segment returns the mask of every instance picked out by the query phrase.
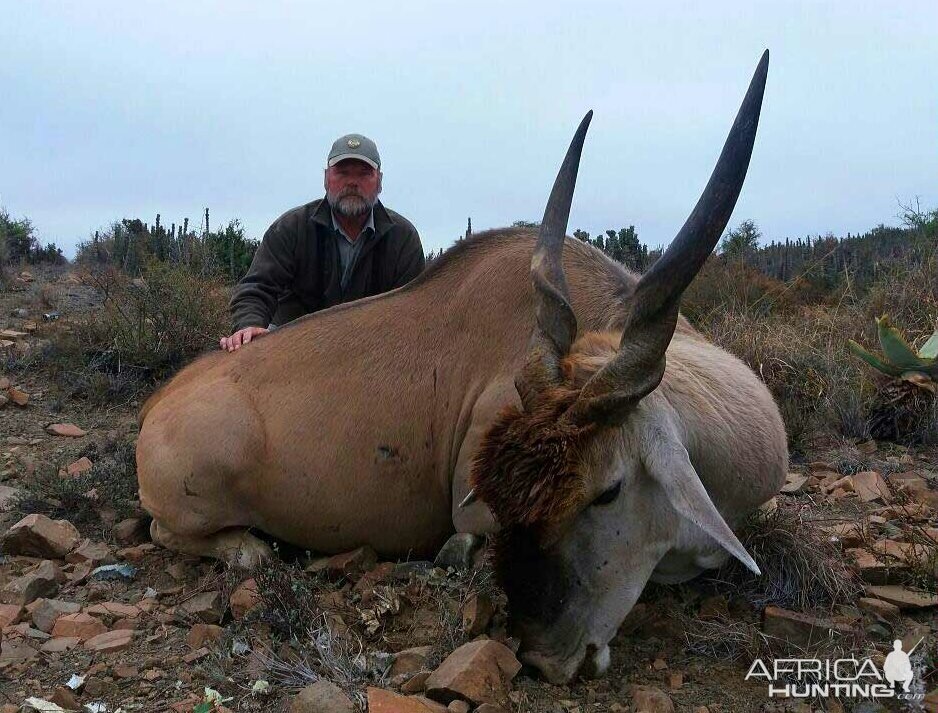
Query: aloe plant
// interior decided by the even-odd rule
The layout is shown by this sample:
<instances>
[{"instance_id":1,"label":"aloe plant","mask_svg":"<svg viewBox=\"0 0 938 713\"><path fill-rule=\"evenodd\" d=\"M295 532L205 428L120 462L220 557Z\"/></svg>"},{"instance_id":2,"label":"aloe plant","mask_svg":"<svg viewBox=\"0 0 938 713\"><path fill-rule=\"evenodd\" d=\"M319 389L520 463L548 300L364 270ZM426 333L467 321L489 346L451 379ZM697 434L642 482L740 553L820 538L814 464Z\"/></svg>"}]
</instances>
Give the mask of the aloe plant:
<instances>
[{"instance_id":1,"label":"aloe plant","mask_svg":"<svg viewBox=\"0 0 938 713\"><path fill-rule=\"evenodd\" d=\"M938 382L938 328L917 352L912 348L897 329L891 325L885 315L876 320L878 328L878 335L883 355L879 357L869 352L853 340L849 340L848 346L853 354L882 373L914 384L935 393L936 382Z\"/></svg>"}]
</instances>

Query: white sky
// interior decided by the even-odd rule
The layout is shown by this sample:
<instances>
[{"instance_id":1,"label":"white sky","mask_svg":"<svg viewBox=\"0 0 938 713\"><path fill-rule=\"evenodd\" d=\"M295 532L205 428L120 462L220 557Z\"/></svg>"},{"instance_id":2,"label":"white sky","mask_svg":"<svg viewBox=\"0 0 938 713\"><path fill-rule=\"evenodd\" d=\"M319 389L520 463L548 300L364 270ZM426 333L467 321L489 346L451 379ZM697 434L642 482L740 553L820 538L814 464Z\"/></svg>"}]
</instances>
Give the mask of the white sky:
<instances>
[{"instance_id":1,"label":"white sky","mask_svg":"<svg viewBox=\"0 0 938 713\"><path fill-rule=\"evenodd\" d=\"M0 2L0 203L14 215L31 217L43 241L55 241L71 256L75 243L122 216L199 224L203 207L210 206L214 226L237 216L258 239L279 213L321 195L323 158L336 136L356 130L377 140L386 172L383 202L415 222L427 250L448 246L472 216L475 230L538 218L574 127L588 108L594 110L569 227L595 231L635 224L641 240L653 246L670 241L704 186L763 48L772 54L763 114L749 176L731 223L753 217L768 239L865 230L881 222L896 224L897 202L921 196L923 205L938 208L938 1L883 2L777 1L513 3L508 1L315 3L287 2Z\"/></svg>"}]
</instances>

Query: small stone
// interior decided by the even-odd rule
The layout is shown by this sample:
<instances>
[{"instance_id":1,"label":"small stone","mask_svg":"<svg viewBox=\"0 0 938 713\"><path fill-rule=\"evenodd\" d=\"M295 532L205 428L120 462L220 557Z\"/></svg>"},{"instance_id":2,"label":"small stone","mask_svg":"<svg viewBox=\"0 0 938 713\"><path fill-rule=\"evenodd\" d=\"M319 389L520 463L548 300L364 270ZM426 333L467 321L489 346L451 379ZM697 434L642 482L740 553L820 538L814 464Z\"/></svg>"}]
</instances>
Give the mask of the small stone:
<instances>
[{"instance_id":1,"label":"small stone","mask_svg":"<svg viewBox=\"0 0 938 713\"><path fill-rule=\"evenodd\" d=\"M483 539L470 533L456 533L449 538L437 555L434 561L435 565L445 569L451 567L457 570L463 570L470 569L475 563L476 556L481 550L484 544Z\"/></svg>"},{"instance_id":2,"label":"small stone","mask_svg":"<svg viewBox=\"0 0 938 713\"><path fill-rule=\"evenodd\" d=\"M357 709L344 691L332 682L321 679L301 690L293 699L290 705L289 713L354 713Z\"/></svg>"},{"instance_id":3,"label":"small stone","mask_svg":"<svg viewBox=\"0 0 938 713\"><path fill-rule=\"evenodd\" d=\"M15 501L19 499L23 492L21 489L4 485L0 485L0 512L8 510L12 508Z\"/></svg>"},{"instance_id":4,"label":"small stone","mask_svg":"<svg viewBox=\"0 0 938 713\"><path fill-rule=\"evenodd\" d=\"M676 690L680 689L683 685L683 672L672 672L669 677L669 686L672 690Z\"/></svg>"},{"instance_id":5,"label":"small stone","mask_svg":"<svg viewBox=\"0 0 938 713\"><path fill-rule=\"evenodd\" d=\"M93 542L89 539L84 539L77 549L65 556L65 561L73 564L84 563L88 563L93 566L107 561L113 559L111 555L110 550L106 544L102 542Z\"/></svg>"},{"instance_id":6,"label":"small stone","mask_svg":"<svg viewBox=\"0 0 938 713\"><path fill-rule=\"evenodd\" d=\"M133 639L133 632L129 630L116 630L103 633L87 640L84 644L85 649L96 652L105 653L109 653L123 650L129 647Z\"/></svg>"},{"instance_id":7,"label":"small stone","mask_svg":"<svg viewBox=\"0 0 938 713\"><path fill-rule=\"evenodd\" d=\"M795 473L788 473L786 484L781 489L781 493L792 495L802 492L804 486L808 479L808 477Z\"/></svg>"},{"instance_id":8,"label":"small stone","mask_svg":"<svg viewBox=\"0 0 938 713\"><path fill-rule=\"evenodd\" d=\"M486 703L476 708L475 713L510 713L505 709L500 706L493 704Z\"/></svg>"},{"instance_id":9,"label":"small stone","mask_svg":"<svg viewBox=\"0 0 938 713\"><path fill-rule=\"evenodd\" d=\"M431 654L432 648L429 646L422 646L403 650L395 654L393 663L389 672L392 677L403 674L412 675L424 669L424 665Z\"/></svg>"},{"instance_id":10,"label":"small stone","mask_svg":"<svg viewBox=\"0 0 938 713\"><path fill-rule=\"evenodd\" d=\"M54 691L49 700L62 708L71 711L76 711L81 710L81 704L74 692L65 687L59 686Z\"/></svg>"},{"instance_id":11,"label":"small stone","mask_svg":"<svg viewBox=\"0 0 938 713\"><path fill-rule=\"evenodd\" d=\"M55 423L47 426L46 431L52 435L76 438L86 436L88 432L71 423Z\"/></svg>"},{"instance_id":12,"label":"small stone","mask_svg":"<svg viewBox=\"0 0 938 713\"><path fill-rule=\"evenodd\" d=\"M117 664L112 669L113 675L119 679L127 679L136 678L139 674L138 668L132 665L126 664Z\"/></svg>"},{"instance_id":13,"label":"small stone","mask_svg":"<svg viewBox=\"0 0 938 713\"><path fill-rule=\"evenodd\" d=\"M0 631L6 627L17 623L25 610L24 607L18 604L0 604Z\"/></svg>"},{"instance_id":14,"label":"small stone","mask_svg":"<svg viewBox=\"0 0 938 713\"><path fill-rule=\"evenodd\" d=\"M186 638L187 644L193 649L197 649L203 647L206 643L213 642L220 640L225 633L225 629L221 626L210 624L198 623L192 626Z\"/></svg>"},{"instance_id":15,"label":"small stone","mask_svg":"<svg viewBox=\"0 0 938 713\"><path fill-rule=\"evenodd\" d=\"M414 694L424 692L426 685L426 681L431 672L425 670L417 673L410 678L400 687L402 692L406 694Z\"/></svg>"},{"instance_id":16,"label":"small stone","mask_svg":"<svg viewBox=\"0 0 938 713\"><path fill-rule=\"evenodd\" d=\"M31 619L35 627L41 631L48 633L52 631L55 622L61 615L78 613L82 607L79 604L60 600L40 598L33 602L31 613Z\"/></svg>"},{"instance_id":17,"label":"small stone","mask_svg":"<svg viewBox=\"0 0 938 713\"><path fill-rule=\"evenodd\" d=\"M82 641L87 640L107 632L107 627L99 620L83 612L62 615L57 618L51 632L54 637L77 637Z\"/></svg>"},{"instance_id":18,"label":"small stone","mask_svg":"<svg viewBox=\"0 0 938 713\"><path fill-rule=\"evenodd\" d=\"M110 624L119 619L136 619L139 615L141 610L137 606L125 604L120 602L107 601L87 607L84 613L97 617Z\"/></svg>"},{"instance_id":19,"label":"small stone","mask_svg":"<svg viewBox=\"0 0 938 713\"><path fill-rule=\"evenodd\" d=\"M23 407L27 406L29 401L29 395L25 392L15 388L9 388L6 395L12 402L18 406Z\"/></svg>"},{"instance_id":20,"label":"small stone","mask_svg":"<svg viewBox=\"0 0 938 713\"><path fill-rule=\"evenodd\" d=\"M674 705L669 695L658 688L651 686L636 685L631 688L632 703L631 708L632 713L674 713Z\"/></svg>"},{"instance_id":21,"label":"small stone","mask_svg":"<svg viewBox=\"0 0 938 713\"><path fill-rule=\"evenodd\" d=\"M200 593L182 603L180 608L205 623L216 624L220 622L225 610L220 591L215 590Z\"/></svg>"},{"instance_id":22,"label":"small stone","mask_svg":"<svg viewBox=\"0 0 938 713\"><path fill-rule=\"evenodd\" d=\"M843 548L855 548L861 545L864 540L862 533L858 524L854 522L845 522L819 528L834 541L839 542Z\"/></svg>"},{"instance_id":23,"label":"small stone","mask_svg":"<svg viewBox=\"0 0 938 713\"><path fill-rule=\"evenodd\" d=\"M451 713L469 713L470 707L468 703L464 701L460 700L454 700L447 706L447 710Z\"/></svg>"},{"instance_id":24,"label":"small stone","mask_svg":"<svg viewBox=\"0 0 938 713\"><path fill-rule=\"evenodd\" d=\"M47 653L60 653L71 650L81 643L80 637L59 637L57 638L52 638L42 644L40 651Z\"/></svg>"},{"instance_id":25,"label":"small stone","mask_svg":"<svg viewBox=\"0 0 938 713\"><path fill-rule=\"evenodd\" d=\"M235 620L240 620L263 600L258 592L258 588L256 580L252 578L244 581L234 590L229 600L229 606L231 610L232 616Z\"/></svg>"},{"instance_id":26,"label":"small stone","mask_svg":"<svg viewBox=\"0 0 938 713\"><path fill-rule=\"evenodd\" d=\"M41 597L53 597L58 591L60 581L65 579L60 570L51 560L44 560L37 567L23 575L8 582L0 591L0 603L25 605Z\"/></svg>"},{"instance_id":27,"label":"small stone","mask_svg":"<svg viewBox=\"0 0 938 713\"><path fill-rule=\"evenodd\" d=\"M882 502L886 502L891 498L889 489L885 481L880 473L876 471L863 471L852 476L853 487L861 502L869 502L877 500Z\"/></svg>"},{"instance_id":28,"label":"small stone","mask_svg":"<svg viewBox=\"0 0 938 713\"><path fill-rule=\"evenodd\" d=\"M30 514L13 525L0 540L0 549L9 554L56 559L62 558L80 544L80 536L76 528L66 520L53 520L43 514Z\"/></svg>"},{"instance_id":29,"label":"small stone","mask_svg":"<svg viewBox=\"0 0 938 713\"><path fill-rule=\"evenodd\" d=\"M368 713L447 713L446 707L420 696L405 696L383 689L369 687L367 691Z\"/></svg>"},{"instance_id":30,"label":"small stone","mask_svg":"<svg viewBox=\"0 0 938 713\"><path fill-rule=\"evenodd\" d=\"M83 457L78 460L70 464L66 468L67 475L74 477L91 470L93 466L92 462L88 457Z\"/></svg>"},{"instance_id":31,"label":"small stone","mask_svg":"<svg viewBox=\"0 0 938 713\"><path fill-rule=\"evenodd\" d=\"M132 517L123 520L117 523L113 529L114 538L118 544L124 547L132 546L145 541L148 537L148 525L144 519Z\"/></svg>"},{"instance_id":32,"label":"small stone","mask_svg":"<svg viewBox=\"0 0 938 713\"><path fill-rule=\"evenodd\" d=\"M482 593L476 593L469 598L462 612L462 621L465 632L468 637L475 637L485 632L488 628L494 613L494 606L490 597Z\"/></svg>"},{"instance_id":33,"label":"small stone","mask_svg":"<svg viewBox=\"0 0 938 713\"><path fill-rule=\"evenodd\" d=\"M906 570L906 566L899 562L886 563L865 549L848 549L845 553L852 561L853 567L864 581L873 584L887 584L890 580L894 580L897 575Z\"/></svg>"},{"instance_id":34,"label":"small stone","mask_svg":"<svg viewBox=\"0 0 938 713\"><path fill-rule=\"evenodd\" d=\"M664 659L660 658L656 658L653 662L652 666L654 670L658 671L666 669L668 666Z\"/></svg>"},{"instance_id":35,"label":"small stone","mask_svg":"<svg viewBox=\"0 0 938 713\"><path fill-rule=\"evenodd\" d=\"M445 703L458 698L468 699L477 705L485 702L502 704L507 698L509 684L521 667L513 652L502 644L493 640L479 640L464 644L451 653L426 681L427 696Z\"/></svg>"},{"instance_id":36,"label":"small stone","mask_svg":"<svg viewBox=\"0 0 938 713\"><path fill-rule=\"evenodd\" d=\"M19 663L32 660L38 655L38 650L22 640L5 640L0 643L0 671L7 665L13 663Z\"/></svg>"},{"instance_id":37,"label":"small stone","mask_svg":"<svg viewBox=\"0 0 938 713\"><path fill-rule=\"evenodd\" d=\"M343 577L354 579L375 567L377 563L377 555L371 547L365 546L349 552L339 554L329 558L326 567L327 576L335 580Z\"/></svg>"}]
</instances>

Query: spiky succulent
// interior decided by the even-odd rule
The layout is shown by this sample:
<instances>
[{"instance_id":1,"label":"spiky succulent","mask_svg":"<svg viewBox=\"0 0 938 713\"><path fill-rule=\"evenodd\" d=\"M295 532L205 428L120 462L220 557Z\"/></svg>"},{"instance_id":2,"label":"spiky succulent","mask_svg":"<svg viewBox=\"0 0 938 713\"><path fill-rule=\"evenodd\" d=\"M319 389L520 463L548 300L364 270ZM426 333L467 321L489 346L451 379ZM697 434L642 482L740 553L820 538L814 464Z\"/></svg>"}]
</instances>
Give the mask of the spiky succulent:
<instances>
[{"instance_id":1,"label":"spiky succulent","mask_svg":"<svg viewBox=\"0 0 938 713\"><path fill-rule=\"evenodd\" d=\"M885 315L876 320L878 328L878 335L883 355L882 359L871 353L852 340L848 341L848 346L853 354L884 374L915 385L934 393L938 392L938 328L917 352L912 348L897 329L891 325Z\"/></svg>"}]
</instances>

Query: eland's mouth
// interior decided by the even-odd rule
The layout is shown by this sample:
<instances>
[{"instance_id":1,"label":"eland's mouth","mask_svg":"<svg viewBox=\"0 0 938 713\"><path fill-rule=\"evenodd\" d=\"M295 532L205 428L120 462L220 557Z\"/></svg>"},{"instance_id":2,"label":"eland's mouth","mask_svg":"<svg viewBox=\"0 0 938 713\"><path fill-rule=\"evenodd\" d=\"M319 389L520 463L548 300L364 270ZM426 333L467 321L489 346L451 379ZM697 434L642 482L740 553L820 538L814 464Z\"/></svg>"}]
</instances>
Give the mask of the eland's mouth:
<instances>
[{"instance_id":1,"label":"eland's mouth","mask_svg":"<svg viewBox=\"0 0 938 713\"><path fill-rule=\"evenodd\" d=\"M548 651L530 650L520 652L519 659L524 665L537 670L544 679L553 684L564 684L579 676L586 678L599 678L605 675L609 668L611 657L609 645L598 647L592 643L586 646L577 646L572 655L562 656Z\"/></svg>"}]
</instances>

